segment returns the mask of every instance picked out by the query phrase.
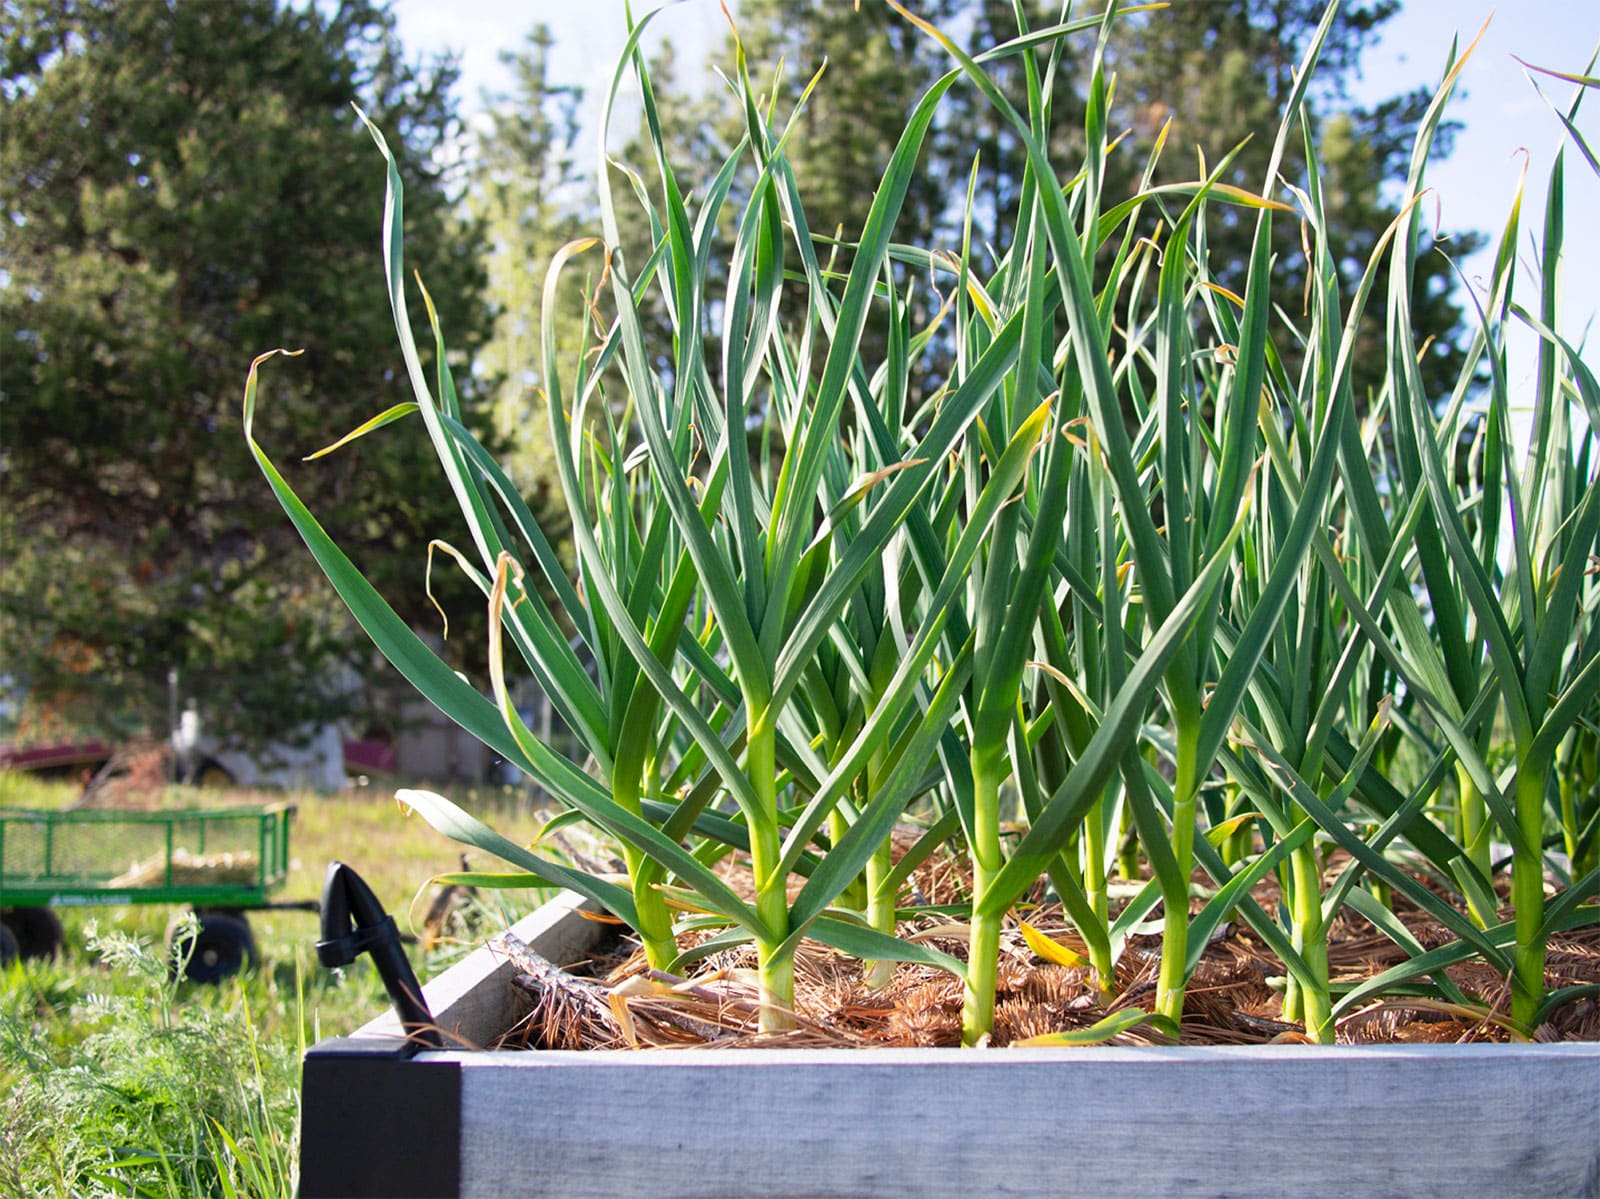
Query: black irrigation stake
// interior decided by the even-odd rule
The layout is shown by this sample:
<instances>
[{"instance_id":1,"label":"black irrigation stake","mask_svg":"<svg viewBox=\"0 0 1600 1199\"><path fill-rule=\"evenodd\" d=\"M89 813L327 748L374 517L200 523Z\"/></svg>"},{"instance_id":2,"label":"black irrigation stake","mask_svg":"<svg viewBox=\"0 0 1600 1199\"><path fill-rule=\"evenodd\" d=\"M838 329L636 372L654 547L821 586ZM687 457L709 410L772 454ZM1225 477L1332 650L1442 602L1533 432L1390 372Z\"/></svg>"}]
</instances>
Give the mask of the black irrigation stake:
<instances>
[{"instance_id":1,"label":"black irrigation stake","mask_svg":"<svg viewBox=\"0 0 1600 1199\"><path fill-rule=\"evenodd\" d=\"M408 1038L404 1040L383 1036L333 1038L308 1049L302 1065L301 1199L417 1199L456 1196L460 1185L460 1065L418 1050L443 1048L442 1039L405 953L398 929L366 883L349 865L331 861L323 890L319 961L330 969L349 965L363 952L371 954Z\"/></svg>"},{"instance_id":2,"label":"black irrigation stake","mask_svg":"<svg viewBox=\"0 0 1600 1199\"><path fill-rule=\"evenodd\" d=\"M422 989L404 951L397 925L359 874L343 862L331 861L325 878L321 908L321 939L316 946L320 963L329 969L351 965L362 952L370 953L411 1045L418 1048L443 1048L443 1042L422 993Z\"/></svg>"}]
</instances>

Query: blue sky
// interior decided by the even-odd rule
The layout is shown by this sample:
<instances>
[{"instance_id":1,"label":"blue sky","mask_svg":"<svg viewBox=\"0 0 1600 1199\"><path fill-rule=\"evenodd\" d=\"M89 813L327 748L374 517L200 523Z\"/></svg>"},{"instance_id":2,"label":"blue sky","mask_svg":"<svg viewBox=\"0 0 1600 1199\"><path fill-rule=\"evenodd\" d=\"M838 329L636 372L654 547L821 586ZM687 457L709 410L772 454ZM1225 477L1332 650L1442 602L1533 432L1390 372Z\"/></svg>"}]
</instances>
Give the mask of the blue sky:
<instances>
[{"instance_id":1,"label":"blue sky","mask_svg":"<svg viewBox=\"0 0 1600 1199\"><path fill-rule=\"evenodd\" d=\"M1505 219L1526 151L1529 194L1541 196L1562 130L1513 55L1536 65L1581 72L1600 39L1600 3L1595 0L1502 0L1484 38L1466 68L1449 114L1465 124L1451 157L1429 170L1445 228L1484 230L1497 237ZM594 0L397 0L395 8L404 42L412 52L450 47L461 55L463 98L469 111L478 107L481 91L504 88L508 79L496 60L500 48L517 46L535 22L550 24L557 40L556 71L562 81L583 84L592 105L606 86L624 38L621 2ZM1401 13L1388 24L1383 41L1366 55L1363 77L1354 87L1357 97L1376 98L1437 81L1453 33L1468 44L1495 7L1487 0L1407 0ZM1565 331L1577 335L1600 308L1600 182L1576 154L1568 152L1567 234L1563 295L1567 313ZM654 25L673 39L685 68L718 52L727 23L716 0L686 0L658 16ZM1578 125L1600 150L1600 95L1594 95ZM1524 208L1522 254L1543 218L1542 204ZM1492 260L1487 250L1462 264L1469 280L1485 280ZM1550 100L1564 106L1573 88L1560 80L1537 77ZM1531 367L1531 354L1518 354L1512 370L1514 386Z\"/></svg>"},{"instance_id":2,"label":"blue sky","mask_svg":"<svg viewBox=\"0 0 1600 1199\"><path fill-rule=\"evenodd\" d=\"M1516 60L1575 73L1583 71L1600 38L1600 5L1591 0L1502 0L1463 75L1449 114L1464 124L1451 157L1430 167L1429 180L1443 207L1443 226L1483 230L1497 239L1506 219L1526 150L1529 195L1542 199L1523 211L1522 255L1528 254L1528 232L1541 229L1545 185L1563 130ZM1483 0L1408 0L1402 12L1391 21L1383 43L1368 54L1358 96L1379 96L1438 79L1451 35L1459 31L1463 47L1472 40L1495 6ZM1574 151L1567 151L1566 225L1563 298L1567 306L1566 332L1578 333L1600 308L1600 226L1593 218L1600 209L1600 182ZM1600 95L1590 95L1578 123L1593 147L1600 151ZM1565 108L1574 87L1562 81L1535 75L1546 97ZM1469 281L1485 281L1492 262L1490 248L1463 264ZM1531 355L1518 355L1522 371L1530 369ZM1521 293L1527 303L1533 296L1524 288Z\"/></svg>"}]
</instances>

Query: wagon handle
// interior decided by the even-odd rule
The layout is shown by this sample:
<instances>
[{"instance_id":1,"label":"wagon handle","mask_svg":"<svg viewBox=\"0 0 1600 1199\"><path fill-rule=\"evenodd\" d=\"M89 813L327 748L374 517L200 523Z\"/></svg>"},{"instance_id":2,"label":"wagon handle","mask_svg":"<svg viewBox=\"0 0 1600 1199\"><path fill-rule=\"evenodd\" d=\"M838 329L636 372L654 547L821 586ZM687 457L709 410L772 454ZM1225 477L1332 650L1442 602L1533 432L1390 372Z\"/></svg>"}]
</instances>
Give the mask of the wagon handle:
<instances>
[{"instance_id":1,"label":"wagon handle","mask_svg":"<svg viewBox=\"0 0 1600 1199\"><path fill-rule=\"evenodd\" d=\"M336 860L330 862L324 884L321 907L321 938L316 947L319 961L329 969L351 965L362 952L370 953L410 1043L420 1048L443 1048L443 1043L411 965L402 948L400 934L392 916L388 915L372 890L352 867Z\"/></svg>"}]
</instances>

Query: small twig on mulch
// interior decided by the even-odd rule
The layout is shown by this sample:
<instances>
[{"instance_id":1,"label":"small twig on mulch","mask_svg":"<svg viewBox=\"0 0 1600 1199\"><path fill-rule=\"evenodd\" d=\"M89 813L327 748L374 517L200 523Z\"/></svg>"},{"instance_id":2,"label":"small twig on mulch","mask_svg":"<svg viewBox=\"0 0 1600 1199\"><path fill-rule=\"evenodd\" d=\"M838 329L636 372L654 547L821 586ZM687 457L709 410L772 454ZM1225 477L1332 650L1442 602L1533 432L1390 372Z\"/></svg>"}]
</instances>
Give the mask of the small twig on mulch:
<instances>
[{"instance_id":1,"label":"small twig on mulch","mask_svg":"<svg viewBox=\"0 0 1600 1199\"><path fill-rule=\"evenodd\" d=\"M594 980L574 976L547 960L508 930L497 943L516 969L512 984L531 998L535 1007L525 1023L530 1047L553 1049L609 1048L618 1042L607 988Z\"/></svg>"}]
</instances>

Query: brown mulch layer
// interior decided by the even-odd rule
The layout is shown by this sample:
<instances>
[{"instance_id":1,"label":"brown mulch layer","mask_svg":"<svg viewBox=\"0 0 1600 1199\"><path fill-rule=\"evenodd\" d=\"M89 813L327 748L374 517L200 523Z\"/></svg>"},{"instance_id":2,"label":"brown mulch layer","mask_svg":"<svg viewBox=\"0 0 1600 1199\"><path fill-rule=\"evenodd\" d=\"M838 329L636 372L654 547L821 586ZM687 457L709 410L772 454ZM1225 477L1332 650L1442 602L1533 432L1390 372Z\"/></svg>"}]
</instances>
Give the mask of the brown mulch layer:
<instances>
[{"instance_id":1,"label":"brown mulch layer","mask_svg":"<svg viewBox=\"0 0 1600 1199\"><path fill-rule=\"evenodd\" d=\"M626 941L563 973L518 943L507 949L533 1013L507 1037L506 1048L759 1047L838 1048L955 1046L960 1043L962 986L952 975L928 967L899 963L889 984L877 990L865 984L858 961L809 940L796 959L796 1029L775 1035L757 1032L758 997L753 946L721 951L697 964L693 978L682 979L650 970L642 952ZM1041 1035L1087 1028L1119 1010L1153 1007L1160 948L1160 936L1130 937L1108 995L1085 968L1054 965L1034 956L1013 917L1002 935L992 1045L999 1047ZM1306 1041L1301 1027L1283 1019L1282 965L1242 921L1234 920L1214 934L1187 988L1181 1044L1234 1045ZM1466 1009L1429 998L1379 997L1339 1019L1336 1038L1339 1044L1510 1042L1508 981L1480 960L1449 967L1448 975L1472 1003ZM1343 912L1330 928L1330 970L1335 984L1354 984L1406 959L1406 953L1353 912ZM1548 988L1600 983L1600 923L1550 937L1547 953ZM1585 997L1560 1006L1534 1035L1540 1041L1600 1041L1600 1003ZM914 892L918 904L957 903L968 885L960 863L942 858L917 871ZM962 958L966 952L966 927L958 917L926 917L901 923L899 934ZM1456 939L1445 927L1396 896L1393 909L1420 944L1430 948ZM1071 949L1085 949L1056 903L1025 912L1032 927ZM1108 1043L1128 1045L1171 1043L1151 1026L1141 1025L1118 1034ZM1277 906L1277 887L1269 879L1254 894L1269 912Z\"/></svg>"}]
</instances>

